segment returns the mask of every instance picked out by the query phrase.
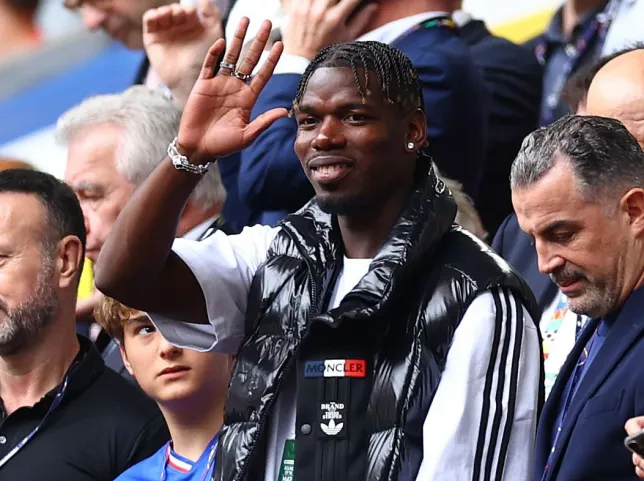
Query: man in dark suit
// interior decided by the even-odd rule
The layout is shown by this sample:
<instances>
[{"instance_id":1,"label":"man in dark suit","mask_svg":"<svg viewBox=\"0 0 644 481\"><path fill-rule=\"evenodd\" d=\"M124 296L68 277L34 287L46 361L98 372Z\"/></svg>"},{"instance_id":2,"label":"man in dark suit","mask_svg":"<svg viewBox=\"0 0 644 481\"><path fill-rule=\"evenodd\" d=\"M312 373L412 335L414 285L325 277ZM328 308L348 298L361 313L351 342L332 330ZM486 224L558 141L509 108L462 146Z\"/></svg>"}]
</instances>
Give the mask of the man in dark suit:
<instances>
[{"instance_id":1,"label":"man in dark suit","mask_svg":"<svg viewBox=\"0 0 644 481\"><path fill-rule=\"evenodd\" d=\"M423 89L425 107L429 117L429 151L443 174L462 183L466 193L476 198L483 173L489 111L489 94L479 71L473 63L467 46L460 37L454 23L441 12L452 11L450 0L391 0L387 2L362 2L358 0L342 0L335 5L330 0L315 0L316 8L308 8L308 2L289 2L289 18L283 31L284 54L274 76L266 86L252 112L253 118L275 107L291 108L303 71L317 51L333 43L349 40L375 40L395 46L410 58L418 72ZM242 152L239 177L240 195L262 223L275 223L286 213L296 210L314 195L292 147L299 127L293 118L278 119L251 147Z\"/></svg>"},{"instance_id":2,"label":"man in dark suit","mask_svg":"<svg viewBox=\"0 0 644 481\"><path fill-rule=\"evenodd\" d=\"M629 452L623 446L625 420L644 412L644 399L641 395L644 373L641 367L644 360L644 195L644 154L637 141L619 121L603 117L569 116L531 134L523 145L512 168L511 177L512 198L519 224L535 241L540 271L549 275L567 298L569 309L590 319L580 331L575 345L563 366L542 413L538 428L533 479L537 481L607 479L614 481L636 479Z\"/></svg>"},{"instance_id":3,"label":"man in dark suit","mask_svg":"<svg viewBox=\"0 0 644 481\"><path fill-rule=\"evenodd\" d=\"M609 79L595 85L595 102L587 110L586 101L588 91L594 78L600 70L614 59L634 51L643 49L644 45L640 44L616 52L599 60L595 64L586 66L571 78L564 92L570 103L573 110L583 108L583 111L578 111L579 115L587 114L612 117L626 123L628 129L628 119L620 115L637 101L639 92L638 87L643 79L638 76L625 78L624 72L618 71ZM533 241L520 228L515 214L510 214L496 232L492 246L501 256L520 272L529 284L542 310L546 309L552 302L558 293L558 289L549 277L539 272L537 256ZM627 90L631 90L631 95L619 101L613 97L607 98L610 92L614 92L614 83L618 78L622 84L622 94ZM635 129L628 130L644 145L644 136ZM626 89L624 85L630 85L631 89Z\"/></svg>"},{"instance_id":4,"label":"man in dark suit","mask_svg":"<svg viewBox=\"0 0 644 481\"><path fill-rule=\"evenodd\" d=\"M534 243L520 228L514 213L504 222L494 238L493 248L518 270L528 282L543 312L540 323L544 344L546 383L546 393L549 393L563 364L575 341L576 335L586 320L567 312L567 300L550 277L540 271ZM643 78L638 67L641 57L628 63L632 66L630 70L622 68L610 69L612 73L603 68L613 60L635 50L641 51L641 46L634 46L615 53L602 59L595 64L584 66L570 80L566 90L566 96L572 108L577 107L581 113L615 118L623 122L640 143L644 146L644 137L632 120L639 118L638 104L644 97L644 92L641 88ZM586 105L591 83L593 92L590 105ZM619 82L621 87L616 95L615 82ZM598 73L602 73L596 83L594 79Z\"/></svg>"},{"instance_id":5,"label":"man in dark suit","mask_svg":"<svg viewBox=\"0 0 644 481\"><path fill-rule=\"evenodd\" d=\"M478 195L474 200L478 211L488 232L495 232L508 214L512 212L511 196L508 180L511 166L524 138L539 126L539 112L541 99L543 71L532 52L527 48L491 34L483 21L474 19L466 12L460 10L463 2L456 2L457 11L452 15L459 27L461 37L469 47L475 64L482 70L487 87L491 94L491 103L484 171Z\"/></svg>"}]
</instances>

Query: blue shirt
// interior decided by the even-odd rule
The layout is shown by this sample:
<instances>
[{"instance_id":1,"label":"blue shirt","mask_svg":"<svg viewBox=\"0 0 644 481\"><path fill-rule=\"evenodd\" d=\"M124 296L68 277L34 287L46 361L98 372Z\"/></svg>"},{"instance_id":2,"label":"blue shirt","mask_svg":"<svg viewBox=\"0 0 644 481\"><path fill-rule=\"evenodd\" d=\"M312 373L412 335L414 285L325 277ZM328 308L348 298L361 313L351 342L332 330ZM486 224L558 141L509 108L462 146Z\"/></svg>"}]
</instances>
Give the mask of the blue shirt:
<instances>
[{"instance_id":1,"label":"blue shirt","mask_svg":"<svg viewBox=\"0 0 644 481\"><path fill-rule=\"evenodd\" d=\"M164 446L153 455L133 466L120 475L115 481L155 481L163 479L167 481L199 481L212 479L214 467L214 452L216 448L218 436L214 437L197 461L193 462L179 455L172 450L169 443ZM165 470L165 478L161 476Z\"/></svg>"},{"instance_id":2,"label":"blue shirt","mask_svg":"<svg viewBox=\"0 0 644 481\"><path fill-rule=\"evenodd\" d=\"M587 359L577 380L572 393L573 398L583 378L587 372L589 367L595 359L609 332L616 319L616 316L608 316L599 323L595 333L591 338L588 343L589 350ZM557 437L557 427L563 425L564 409L564 404L570 393L572 387L573 375L568 380L559 405L559 411L555 425L555 429L552 432L552 445L555 445ZM588 327L593 323L590 320L586 326Z\"/></svg>"}]
</instances>

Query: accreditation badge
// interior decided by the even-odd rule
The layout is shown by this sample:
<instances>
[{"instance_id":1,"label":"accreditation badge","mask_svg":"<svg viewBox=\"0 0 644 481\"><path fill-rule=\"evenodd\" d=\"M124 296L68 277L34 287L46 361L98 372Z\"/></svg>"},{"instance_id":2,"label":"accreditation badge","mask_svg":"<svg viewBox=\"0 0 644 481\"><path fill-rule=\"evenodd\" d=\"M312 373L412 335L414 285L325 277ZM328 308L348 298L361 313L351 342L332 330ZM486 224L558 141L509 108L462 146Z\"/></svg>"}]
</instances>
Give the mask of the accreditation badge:
<instances>
[{"instance_id":1,"label":"accreditation badge","mask_svg":"<svg viewBox=\"0 0 644 481\"><path fill-rule=\"evenodd\" d=\"M278 481L294 481L295 477L294 469L295 467L295 440L290 439L285 441L281 465L278 477Z\"/></svg>"}]
</instances>

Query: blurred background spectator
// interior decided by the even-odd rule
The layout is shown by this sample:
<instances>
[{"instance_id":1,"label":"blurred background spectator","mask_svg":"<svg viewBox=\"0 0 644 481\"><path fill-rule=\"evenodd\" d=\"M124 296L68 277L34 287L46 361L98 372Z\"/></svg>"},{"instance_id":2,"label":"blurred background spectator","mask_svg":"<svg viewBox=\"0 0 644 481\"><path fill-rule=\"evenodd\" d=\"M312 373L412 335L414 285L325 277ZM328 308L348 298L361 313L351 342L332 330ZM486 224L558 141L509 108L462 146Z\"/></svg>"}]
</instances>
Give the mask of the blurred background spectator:
<instances>
[{"instance_id":1,"label":"blurred background spectator","mask_svg":"<svg viewBox=\"0 0 644 481\"><path fill-rule=\"evenodd\" d=\"M644 38L644 32L634 25L644 19L644 3L633 0L565 0L562 5L555 13L545 31L528 43L544 69L544 86L542 98L540 119L541 125L546 125L571 112L562 94L567 82L576 71L585 65L594 63L601 57L622 49Z\"/></svg>"},{"instance_id":2,"label":"blurred background spectator","mask_svg":"<svg viewBox=\"0 0 644 481\"><path fill-rule=\"evenodd\" d=\"M11 169L30 169L32 168L30 164L26 162L16 159L5 157L0 156L0 171Z\"/></svg>"},{"instance_id":3,"label":"blurred background spectator","mask_svg":"<svg viewBox=\"0 0 644 481\"><path fill-rule=\"evenodd\" d=\"M173 139L178 129L181 109L161 92L142 86L133 86L120 94L93 96L65 113L58 122L57 133L60 141L68 147L68 158L64 179L77 195L83 212L87 234L86 256L94 263L119 214L138 186L148 177L163 158L167 146ZM185 206L177 235L194 240L205 237L218 229L231 233L219 215L226 196L216 165L201 180L192 198ZM95 338L106 365L125 377L131 378L124 367L118 348L104 333L98 333ZM92 286L91 293L79 301L76 308L77 323L92 324L93 313L101 296Z\"/></svg>"},{"instance_id":4,"label":"blurred background spectator","mask_svg":"<svg viewBox=\"0 0 644 481\"><path fill-rule=\"evenodd\" d=\"M0 61L10 56L24 53L37 47L41 42L41 37L40 30L37 24L36 15L39 5L39 0L0 0Z\"/></svg>"},{"instance_id":5,"label":"blurred background spectator","mask_svg":"<svg viewBox=\"0 0 644 481\"><path fill-rule=\"evenodd\" d=\"M458 0L452 3L454 9L453 18L459 26L462 38L468 45L475 64L482 70L486 84L491 96L485 160L478 194L476 198L476 206L487 230L493 233L512 210L510 190L507 184L511 165L519 149L524 137L534 130L539 124L539 112L541 99L543 71L530 49L492 34L484 21L475 18L467 11L463 9L463 2Z\"/></svg>"},{"instance_id":6,"label":"blurred background spectator","mask_svg":"<svg viewBox=\"0 0 644 481\"><path fill-rule=\"evenodd\" d=\"M42 38L40 47L5 64L0 61L0 153L25 159L41 170L62 176L66 155L64 149L55 144L53 127L58 117L65 111L91 95L118 92L128 87L134 80L144 59L142 51L128 51L101 33L88 33L84 31L81 15L63 8L63 0L42 0L36 19ZM521 2L506 0L465 0L463 8L474 17L485 21L491 32L520 43L541 32L559 2L555 0L528 0ZM281 26L280 0L231 0L230 22L226 28L228 35L241 15L251 15L250 31L256 30L264 18L269 18ZM119 4L140 3L118 1ZM221 9L224 15L225 3Z\"/></svg>"}]
</instances>

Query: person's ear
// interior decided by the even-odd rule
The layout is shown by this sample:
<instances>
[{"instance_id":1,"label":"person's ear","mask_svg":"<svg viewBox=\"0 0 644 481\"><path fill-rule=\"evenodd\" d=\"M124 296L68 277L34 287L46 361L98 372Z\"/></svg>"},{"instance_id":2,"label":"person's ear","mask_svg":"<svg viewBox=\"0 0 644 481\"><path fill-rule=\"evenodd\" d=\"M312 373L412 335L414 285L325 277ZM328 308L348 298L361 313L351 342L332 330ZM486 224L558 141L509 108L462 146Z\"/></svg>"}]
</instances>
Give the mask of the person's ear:
<instances>
[{"instance_id":1,"label":"person's ear","mask_svg":"<svg viewBox=\"0 0 644 481\"><path fill-rule=\"evenodd\" d=\"M427 145L427 122L425 114L419 109L418 109L407 115L406 124L407 125L405 141L405 149L409 152L416 152Z\"/></svg>"},{"instance_id":2,"label":"person's ear","mask_svg":"<svg viewBox=\"0 0 644 481\"><path fill-rule=\"evenodd\" d=\"M633 188L623 196L620 202L620 208L628 217L634 236L640 238L644 233L644 189L638 188Z\"/></svg>"},{"instance_id":3,"label":"person's ear","mask_svg":"<svg viewBox=\"0 0 644 481\"><path fill-rule=\"evenodd\" d=\"M119 344L119 348L123 363L126 369L131 376L135 377L133 370L128 358L127 353L124 346L124 341Z\"/></svg>"},{"instance_id":4,"label":"person's ear","mask_svg":"<svg viewBox=\"0 0 644 481\"><path fill-rule=\"evenodd\" d=\"M58 274L60 288L67 288L71 286L75 286L78 280L83 259L83 250L81 241L78 237L70 235L63 238L58 244L55 252L56 260L56 267Z\"/></svg>"}]
</instances>

